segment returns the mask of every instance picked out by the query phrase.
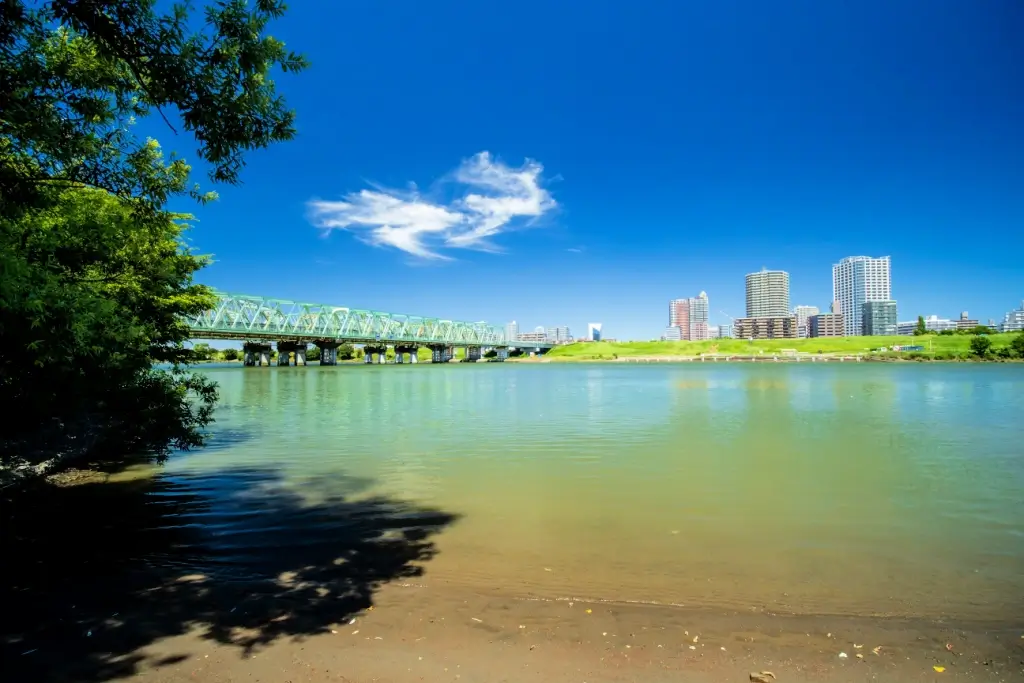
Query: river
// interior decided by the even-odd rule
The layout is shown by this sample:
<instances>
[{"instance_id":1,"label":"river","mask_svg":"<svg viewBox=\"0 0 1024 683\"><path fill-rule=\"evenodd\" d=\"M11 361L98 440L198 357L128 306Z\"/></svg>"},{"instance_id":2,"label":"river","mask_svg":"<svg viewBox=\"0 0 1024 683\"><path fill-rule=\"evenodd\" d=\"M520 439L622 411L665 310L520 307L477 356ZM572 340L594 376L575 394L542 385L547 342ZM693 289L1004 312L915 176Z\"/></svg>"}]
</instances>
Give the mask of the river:
<instances>
[{"instance_id":1,"label":"river","mask_svg":"<svg viewBox=\"0 0 1024 683\"><path fill-rule=\"evenodd\" d=\"M641 366L553 364L528 365L360 366L205 370L222 388L211 448L173 458L160 476L180 482L198 481L213 495L220 477L236 471L274 473L271 485L312 503L335 498L396 500L453 516L438 532L424 576L434 583L513 595L742 609L755 608L795 614L833 614L1005 620L1019 617L1024 587L1024 367L988 365L701 364ZM279 521L251 510L219 527L217 540L239 550L239 564L252 555L245 542Z\"/></svg>"}]
</instances>

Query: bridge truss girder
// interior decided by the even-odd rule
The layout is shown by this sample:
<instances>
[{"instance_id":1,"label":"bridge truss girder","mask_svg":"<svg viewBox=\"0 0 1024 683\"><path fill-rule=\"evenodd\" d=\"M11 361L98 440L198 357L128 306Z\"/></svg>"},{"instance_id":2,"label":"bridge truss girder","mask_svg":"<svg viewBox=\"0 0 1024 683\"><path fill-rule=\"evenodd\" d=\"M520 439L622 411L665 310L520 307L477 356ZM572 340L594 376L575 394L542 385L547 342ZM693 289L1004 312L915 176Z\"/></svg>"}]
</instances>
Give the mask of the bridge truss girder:
<instances>
[{"instance_id":1,"label":"bridge truss girder","mask_svg":"<svg viewBox=\"0 0 1024 683\"><path fill-rule=\"evenodd\" d=\"M325 305L218 292L217 304L211 309L187 320L195 338L314 342L318 340L370 344L374 343L433 344L476 346L508 346L503 328L492 326L484 322L471 323Z\"/></svg>"}]
</instances>

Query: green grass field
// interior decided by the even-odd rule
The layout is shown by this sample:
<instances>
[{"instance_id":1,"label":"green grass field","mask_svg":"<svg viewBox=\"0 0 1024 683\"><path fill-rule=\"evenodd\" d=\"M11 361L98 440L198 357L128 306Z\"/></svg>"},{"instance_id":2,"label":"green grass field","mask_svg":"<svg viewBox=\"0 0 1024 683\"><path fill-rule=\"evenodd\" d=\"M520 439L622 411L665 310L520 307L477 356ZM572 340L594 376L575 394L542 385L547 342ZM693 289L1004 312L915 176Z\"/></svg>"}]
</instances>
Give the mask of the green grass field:
<instances>
[{"instance_id":1,"label":"green grass field","mask_svg":"<svg viewBox=\"0 0 1024 683\"><path fill-rule=\"evenodd\" d=\"M925 354L945 355L952 354L967 354L971 336L963 335L945 336L927 335L922 337L902 336L848 337L750 341L731 339L721 339L698 342L651 341L647 342L582 342L556 347L545 355L552 360L608 360L617 357L697 356L704 354L756 355L778 353L785 349L791 349L801 353L846 354L867 353L871 350L894 345L924 345ZM991 335L994 350L1008 345L1014 334Z\"/></svg>"}]
</instances>

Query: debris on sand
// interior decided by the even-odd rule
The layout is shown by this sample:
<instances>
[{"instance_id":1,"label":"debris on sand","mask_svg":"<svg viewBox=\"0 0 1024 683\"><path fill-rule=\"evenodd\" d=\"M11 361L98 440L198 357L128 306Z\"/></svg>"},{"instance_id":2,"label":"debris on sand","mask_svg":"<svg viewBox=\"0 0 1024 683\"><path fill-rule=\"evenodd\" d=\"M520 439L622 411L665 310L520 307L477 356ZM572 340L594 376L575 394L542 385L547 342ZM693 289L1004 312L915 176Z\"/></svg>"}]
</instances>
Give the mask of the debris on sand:
<instances>
[{"instance_id":1,"label":"debris on sand","mask_svg":"<svg viewBox=\"0 0 1024 683\"><path fill-rule=\"evenodd\" d=\"M753 672L749 674L749 680L753 683L770 683L771 680L775 680L776 678L775 674L769 671L762 671L760 672Z\"/></svg>"}]
</instances>

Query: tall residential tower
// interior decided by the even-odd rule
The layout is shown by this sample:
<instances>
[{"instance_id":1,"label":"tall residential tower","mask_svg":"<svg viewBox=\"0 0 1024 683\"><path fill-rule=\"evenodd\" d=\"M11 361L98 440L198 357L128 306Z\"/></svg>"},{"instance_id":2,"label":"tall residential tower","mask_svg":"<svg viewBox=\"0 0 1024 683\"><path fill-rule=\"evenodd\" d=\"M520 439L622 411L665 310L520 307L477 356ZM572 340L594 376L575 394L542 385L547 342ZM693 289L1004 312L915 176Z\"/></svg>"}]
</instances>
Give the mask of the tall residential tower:
<instances>
[{"instance_id":1,"label":"tall residential tower","mask_svg":"<svg viewBox=\"0 0 1024 683\"><path fill-rule=\"evenodd\" d=\"M859 336L865 334L862 314L864 303L870 301L891 301L891 280L890 257L853 256L844 258L833 266L833 299L839 301L844 318L844 331L846 336Z\"/></svg>"},{"instance_id":2,"label":"tall residential tower","mask_svg":"<svg viewBox=\"0 0 1024 683\"><path fill-rule=\"evenodd\" d=\"M670 301L670 313L669 328L679 328L679 339L696 341L709 339L709 306L707 293L702 291L698 296L684 299L678 299Z\"/></svg>"},{"instance_id":3,"label":"tall residential tower","mask_svg":"<svg viewBox=\"0 0 1024 683\"><path fill-rule=\"evenodd\" d=\"M746 275L746 318L775 317L790 317L789 272L763 269L759 272Z\"/></svg>"}]
</instances>

